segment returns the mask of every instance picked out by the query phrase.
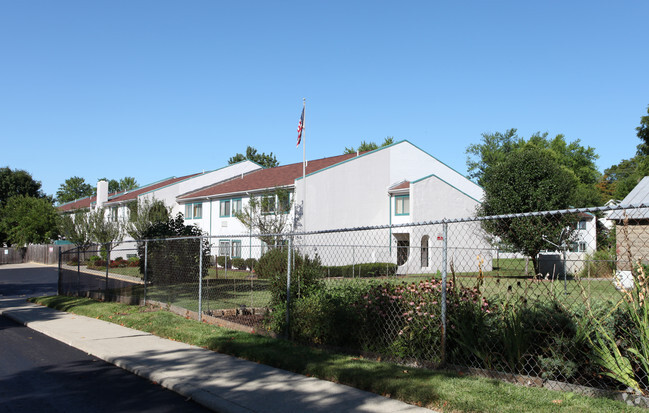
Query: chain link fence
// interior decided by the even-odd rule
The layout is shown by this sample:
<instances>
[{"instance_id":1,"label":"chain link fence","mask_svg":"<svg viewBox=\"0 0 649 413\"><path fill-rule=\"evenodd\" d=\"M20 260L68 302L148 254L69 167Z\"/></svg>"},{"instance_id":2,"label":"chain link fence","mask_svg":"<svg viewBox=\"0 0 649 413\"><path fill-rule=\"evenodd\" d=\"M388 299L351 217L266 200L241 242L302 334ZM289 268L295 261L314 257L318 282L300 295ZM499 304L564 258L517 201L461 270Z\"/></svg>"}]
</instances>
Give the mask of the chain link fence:
<instances>
[{"instance_id":1,"label":"chain link fence","mask_svg":"<svg viewBox=\"0 0 649 413\"><path fill-rule=\"evenodd\" d=\"M198 318L280 334L302 343L335 348L415 366L453 368L524 383L573 390L581 386L600 389L631 390L645 394L649 389L649 308L645 265L649 257L649 208L639 207L578 209L389 226L304 233L245 235L139 241L113 248L103 246L61 253L59 290L62 294L119 297L129 302L150 303L182 309Z\"/></svg>"}]
</instances>

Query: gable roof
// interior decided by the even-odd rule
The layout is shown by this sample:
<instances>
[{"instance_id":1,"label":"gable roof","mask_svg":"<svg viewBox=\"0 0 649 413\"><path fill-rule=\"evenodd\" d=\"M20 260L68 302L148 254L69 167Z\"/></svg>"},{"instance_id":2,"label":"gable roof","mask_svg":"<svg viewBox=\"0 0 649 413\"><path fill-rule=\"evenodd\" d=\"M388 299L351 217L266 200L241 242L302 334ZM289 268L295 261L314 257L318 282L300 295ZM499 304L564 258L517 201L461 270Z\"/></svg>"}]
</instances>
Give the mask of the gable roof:
<instances>
[{"instance_id":1,"label":"gable roof","mask_svg":"<svg viewBox=\"0 0 649 413\"><path fill-rule=\"evenodd\" d=\"M106 205L111 204L123 202L135 199L141 194L181 181L194 176L200 175L201 173L192 174L180 177L173 177L169 178L147 185L142 186L137 188L133 190L127 191L122 194L111 199L110 198Z\"/></svg>"},{"instance_id":2,"label":"gable roof","mask_svg":"<svg viewBox=\"0 0 649 413\"><path fill-rule=\"evenodd\" d=\"M62 212L73 211L80 209L90 208L96 202L97 196L93 195L73 201L57 206L57 209ZM109 200L116 197L116 196L120 196L124 192L115 192L107 194Z\"/></svg>"},{"instance_id":3,"label":"gable roof","mask_svg":"<svg viewBox=\"0 0 649 413\"><path fill-rule=\"evenodd\" d=\"M302 177L303 169L302 162L265 169L256 170L240 176L194 191L183 194L177 198L180 201L228 194L239 193L250 191L256 191L278 187L293 185L296 179ZM358 156L354 153L308 161L305 174L309 174L355 157Z\"/></svg>"},{"instance_id":4,"label":"gable roof","mask_svg":"<svg viewBox=\"0 0 649 413\"><path fill-rule=\"evenodd\" d=\"M649 176L645 176L622 201L620 205L627 206L649 205ZM623 219L627 217L633 219L649 219L649 208L636 208L638 209L619 210L615 210L609 215L608 219Z\"/></svg>"}]
</instances>

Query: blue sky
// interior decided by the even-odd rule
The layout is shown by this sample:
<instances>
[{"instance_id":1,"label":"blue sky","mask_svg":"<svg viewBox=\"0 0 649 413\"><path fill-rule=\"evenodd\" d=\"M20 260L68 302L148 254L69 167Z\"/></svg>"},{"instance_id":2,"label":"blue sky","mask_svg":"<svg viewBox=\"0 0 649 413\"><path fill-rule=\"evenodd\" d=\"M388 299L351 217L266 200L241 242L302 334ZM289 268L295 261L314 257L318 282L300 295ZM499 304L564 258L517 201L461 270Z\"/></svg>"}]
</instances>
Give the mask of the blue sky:
<instances>
[{"instance_id":1,"label":"blue sky","mask_svg":"<svg viewBox=\"0 0 649 413\"><path fill-rule=\"evenodd\" d=\"M525 138L537 131L560 134L596 149L600 171L633 155L639 141L634 132L649 105L648 2L558 1L456 1L452 2L314 1L299 2L201 1L1 1L0 5L0 165L29 171L48 194L54 194L62 182L75 175L94 185L98 178L135 177L139 184L224 166L232 155L253 145L259 152L274 153L282 165L302 161L302 150L295 147L298 118L306 97L307 159L337 155L363 140L381 142L387 136L408 140L460 172L466 173L466 147L479 141L482 133L517 128Z\"/></svg>"}]
</instances>

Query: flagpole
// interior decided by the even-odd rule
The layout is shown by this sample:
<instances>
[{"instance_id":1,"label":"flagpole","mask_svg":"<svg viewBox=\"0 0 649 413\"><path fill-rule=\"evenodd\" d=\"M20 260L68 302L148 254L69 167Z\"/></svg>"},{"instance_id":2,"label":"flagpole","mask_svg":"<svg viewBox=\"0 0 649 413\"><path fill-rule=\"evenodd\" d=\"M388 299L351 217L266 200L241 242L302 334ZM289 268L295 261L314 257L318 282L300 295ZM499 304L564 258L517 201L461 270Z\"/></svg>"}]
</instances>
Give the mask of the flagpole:
<instances>
[{"instance_id":1,"label":"flagpole","mask_svg":"<svg viewBox=\"0 0 649 413\"><path fill-rule=\"evenodd\" d=\"M305 209L306 203L306 147L305 132L303 132L304 136L303 137L303 177L303 199L302 212L303 228L303 232L306 231ZM306 115L305 112L305 98L303 98L303 111L304 115L303 126L304 128Z\"/></svg>"}]
</instances>

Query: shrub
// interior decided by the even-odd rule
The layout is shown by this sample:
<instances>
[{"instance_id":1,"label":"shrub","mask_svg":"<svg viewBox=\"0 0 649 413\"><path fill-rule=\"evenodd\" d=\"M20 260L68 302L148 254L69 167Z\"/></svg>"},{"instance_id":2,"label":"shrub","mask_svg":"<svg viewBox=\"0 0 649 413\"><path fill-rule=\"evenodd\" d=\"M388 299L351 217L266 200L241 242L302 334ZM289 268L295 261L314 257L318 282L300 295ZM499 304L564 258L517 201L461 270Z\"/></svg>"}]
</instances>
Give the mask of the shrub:
<instances>
[{"instance_id":1,"label":"shrub","mask_svg":"<svg viewBox=\"0 0 649 413\"><path fill-rule=\"evenodd\" d=\"M128 260L128 267L139 267L140 265L140 259L137 257L130 257Z\"/></svg>"},{"instance_id":2,"label":"shrub","mask_svg":"<svg viewBox=\"0 0 649 413\"><path fill-rule=\"evenodd\" d=\"M233 267L239 270L246 270L247 267L246 266L245 260L241 258L233 258L232 261L232 267Z\"/></svg>"},{"instance_id":3,"label":"shrub","mask_svg":"<svg viewBox=\"0 0 649 413\"><path fill-rule=\"evenodd\" d=\"M364 315L364 331L363 335L364 345L367 350L374 351L404 359L418 359L437 363L441 361L439 349L441 345L441 300L442 286L440 280L432 279L409 284L403 283L398 285L387 283L374 285L354 304ZM490 304L482 297L477 289L453 288L452 281L447 281L447 309L449 314L457 309L470 304L477 307L478 311L485 313L490 310ZM455 328L449 323L449 329Z\"/></svg>"},{"instance_id":4,"label":"shrub","mask_svg":"<svg viewBox=\"0 0 649 413\"><path fill-rule=\"evenodd\" d=\"M275 304L286 301L287 297L287 275L288 251L283 249L271 249L260 258L257 264L256 272L260 278L270 279L271 303ZM323 276L323 270L318 256L312 258L295 253L294 256L294 266L291 273L291 300L308 295L315 290L321 285Z\"/></svg>"},{"instance_id":5,"label":"shrub","mask_svg":"<svg viewBox=\"0 0 649 413\"><path fill-rule=\"evenodd\" d=\"M355 265L333 266L325 267L326 275L329 277L376 277L394 275L397 269L397 265L392 263L360 263Z\"/></svg>"},{"instance_id":6,"label":"shrub","mask_svg":"<svg viewBox=\"0 0 649 413\"><path fill-rule=\"evenodd\" d=\"M584 262L585 263L584 267L578 275L582 278L603 278L612 277L616 271L616 257L615 250L599 250L592 254L588 254Z\"/></svg>"},{"instance_id":7,"label":"shrub","mask_svg":"<svg viewBox=\"0 0 649 413\"><path fill-rule=\"evenodd\" d=\"M249 259L245 259L245 264L248 269L251 270L251 271L256 269L257 264L257 260L253 258L247 258Z\"/></svg>"},{"instance_id":8,"label":"shrub","mask_svg":"<svg viewBox=\"0 0 649 413\"><path fill-rule=\"evenodd\" d=\"M320 288L307 296L296 299L292 309L290 332L291 338L297 341L309 344L343 347L354 349L360 349L361 314L353 307L354 302L368 289L367 285L341 285Z\"/></svg>"},{"instance_id":9,"label":"shrub","mask_svg":"<svg viewBox=\"0 0 649 413\"><path fill-rule=\"evenodd\" d=\"M93 266L97 266L96 262L101 261L102 259L100 256L94 255L88 259L89 263L89 265Z\"/></svg>"},{"instance_id":10,"label":"shrub","mask_svg":"<svg viewBox=\"0 0 649 413\"><path fill-rule=\"evenodd\" d=\"M230 257L224 256L218 256L217 259L217 265L222 268L228 268L228 269L232 268L232 260Z\"/></svg>"}]
</instances>

